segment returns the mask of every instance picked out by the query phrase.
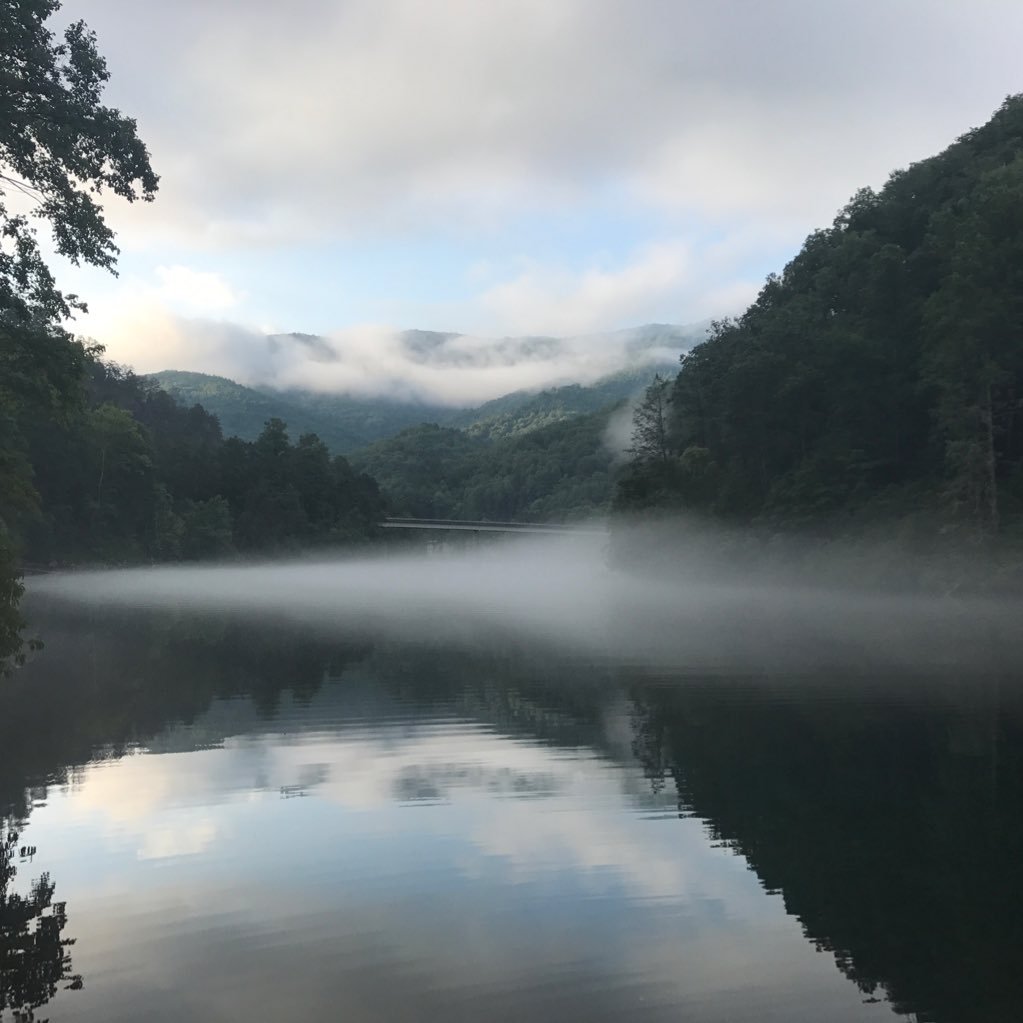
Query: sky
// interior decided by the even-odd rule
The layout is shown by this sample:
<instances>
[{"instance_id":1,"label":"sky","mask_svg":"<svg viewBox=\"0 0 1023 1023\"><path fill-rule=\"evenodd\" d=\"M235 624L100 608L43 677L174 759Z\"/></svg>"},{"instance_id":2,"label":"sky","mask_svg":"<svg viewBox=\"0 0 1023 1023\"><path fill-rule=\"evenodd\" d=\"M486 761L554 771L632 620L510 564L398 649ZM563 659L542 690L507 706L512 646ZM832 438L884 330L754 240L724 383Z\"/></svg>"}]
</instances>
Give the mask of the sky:
<instances>
[{"instance_id":1,"label":"sky","mask_svg":"<svg viewBox=\"0 0 1023 1023\"><path fill-rule=\"evenodd\" d=\"M486 337L533 334L589 337L653 322L684 324L741 312L769 272L781 269L811 230L827 224L860 186L881 187L891 171L939 151L1023 88L1019 57L1023 7L1017 0L394 0L174 0L65 0L59 21L82 18L95 32L112 76L105 99L136 119L162 183L155 204L111 202L107 211L121 248L119 277L57 265L59 280L91 305L73 329L106 344L108 355L143 372L172 368L218 372L246 382L280 383L265 356L265 334L296 331L327 336L339 361L362 366L355 378L336 373L321 388L395 392L412 362L379 339L409 327ZM447 386L446 399L481 400L507 390L500 366L485 379ZM586 357L549 366L551 380L583 371ZM289 382L315 387L317 367L309 364Z\"/></svg>"}]
</instances>

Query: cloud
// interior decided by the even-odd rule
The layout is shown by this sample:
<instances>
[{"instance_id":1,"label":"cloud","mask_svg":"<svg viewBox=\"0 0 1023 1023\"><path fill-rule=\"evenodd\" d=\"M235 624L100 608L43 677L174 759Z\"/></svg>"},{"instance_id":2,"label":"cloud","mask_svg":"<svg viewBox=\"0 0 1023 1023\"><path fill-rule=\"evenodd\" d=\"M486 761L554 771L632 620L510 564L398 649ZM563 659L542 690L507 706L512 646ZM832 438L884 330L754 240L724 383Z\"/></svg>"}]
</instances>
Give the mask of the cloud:
<instances>
[{"instance_id":1,"label":"cloud","mask_svg":"<svg viewBox=\"0 0 1023 1023\"><path fill-rule=\"evenodd\" d=\"M90 305L90 313L73 326L103 344L108 357L144 373L176 368L217 374L248 385L428 401L456 405L482 402L517 390L536 390L569 383L590 383L615 372L657 362L674 363L680 353L702 337L702 327L599 331L600 323L632 317L659 305L665 313L688 306L720 313L722 296L709 289L705 272L692 274L685 246L670 244L649 247L633 262L614 270L593 269L579 274L536 267L509 281L485 289L462 309L467 318L520 330L525 336L498 336L399 330L382 324L355 326L322 336L280 333L235 318L245 298L224 276L179 265L157 267L152 281L135 278L124 282ZM739 294L725 296L730 311L739 308ZM739 287L743 301L756 291L753 285ZM542 328L549 324L565 333L554 338Z\"/></svg>"},{"instance_id":2,"label":"cloud","mask_svg":"<svg viewBox=\"0 0 1023 1023\"><path fill-rule=\"evenodd\" d=\"M482 309L513 332L532 333L568 333L599 330L602 325L629 319L638 320L653 302L662 302L677 295L690 273L692 258L689 248L681 243L652 245L637 261L618 270L590 269L581 273L559 272L542 267L532 268L514 279L489 288L478 300Z\"/></svg>"},{"instance_id":3,"label":"cloud","mask_svg":"<svg viewBox=\"0 0 1023 1023\"><path fill-rule=\"evenodd\" d=\"M826 218L861 184L881 181L893 166L924 156L983 118L1018 84L1016 41L1023 29L1023 9L1013 0L991 0L983 6L851 0L782 0L777 4L657 2L637 7L606 0L449 0L441 6L406 0L303 0L286 8L266 0L246 4L244 18L230 0L137 3L127 15L121 0L66 0L64 16L87 18L112 68L111 99L139 116L163 179L161 202L142 211L148 235L156 223L201 245L250 244L338 232L477 231L516 218L526 209L565 208L606 192L655 209L797 221L805 231ZM116 214L135 241L134 216Z\"/></svg>"},{"instance_id":4,"label":"cloud","mask_svg":"<svg viewBox=\"0 0 1023 1023\"><path fill-rule=\"evenodd\" d=\"M599 331L608 324L636 322L652 318L676 321L684 309L686 319L696 320L739 312L755 297L761 283L742 279L734 259L736 251L729 246L711 247L698 259L691 246L680 240L650 244L624 265L616 268L592 267L576 272L556 266L534 265L516 277L488 288L470 306L469 316L512 332L568 334Z\"/></svg>"},{"instance_id":5,"label":"cloud","mask_svg":"<svg viewBox=\"0 0 1023 1023\"><path fill-rule=\"evenodd\" d=\"M61 17L84 18L97 34L112 75L107 99L136 117L162 179L157 203L110 206L128 282L101 297L72 271L59 277L91 302L95 315L79 327L107 345L111 356L144 369L199 369L262 383L473 402L518 388L589 379L612 363L605 344L589 344L560 359L482 362L482 346L454 367L408 359L391 329L350 327L357 322L450 327L479 339L510 334L592 335L642 322L687 322L739 312L809 231L828 222L859 186L882 184L890 170L931 154L989 116L1005 95L1020 88L1016 40L1023 34L1023 4L1009 0L973 5L917 0L787 0L757 5L744 0L655 0L639 6L608 0L455 0L433 5L411 0L298 0L292 5L250 0L242 16L235 1L65 0ZM262 334L295 329L327 334L343 357L319 365L267 350Z\"/></svg>"},{"instance_id":6,"label":"cloud","mask_svg":"<svg viewBox=\"0 0 1023 1023\"><path fill-rule=\"evenodd\" d=\"M160 284L148 293L147 298L173 305L183 306L203 311L225 310L237 306L244 296L236 292L220 274L197 271L181 265L157 267L156 274Z\"/></svg>"},{"instance_id":7,"label":"cloud","mask_svg":"<svg viewBox=\"0 0 1023 1023\"><path fill-rule=\"evenodd\" d=\"M429 402L452 405L472 405L518 390L535 390L574 382L586 384L624 369L659 362L672 362L702 336L700 327L670 329L647 345L642 332L626 331L561 338L491 338L398 331L381 325L357 327L316 338L302 335L272 335L232 322L178 316L155 309L145 318L120 320L106 354L144 373L179 367L224 376L247 385Z\"/></svg>"},{"instance_id":8,"label":"cloud","mask_svg":"<svg viewBox=\"0 0 1023 1023\"><path fill-rule=\"evenodd\" d=\"M608 450L614 455L616 460L624 461L631 450L633 445L634 420L635 400L624 405L611 414L608 420L603 437L603 441Z\"/></svg>"},{"instance_id":9,"label":"cloud","mask_svg":"<svg viewBox=\"0 0 1023 1023\"><path fill-rule=\"evenodd\" d=\"M115 346L121 341L130 339L150 349L154 347L154 331L158 336L161 331L161 322L173 316L210 316L238 309L246 296L237 290L219 273L197 270L180 264L156 266L151 279L135 276L121 281L90 301L88 314L77 318L68 325L76 331L90 335L103 343ZM120 357L130 357L128 350L116 353Z\"/></svg>"},{"instance_id":10,"label":"cloud","mask_svg":"<svg viewBox=\"0 0 1023 1023\"><path fill-rule=\"evenodd\" d=\"M139 860L161 860L202 854L212 846L218 837L218 829L211 819L205 818L194 822L190 821L183 824L167 825L149 831L143 836L138 855Z\"/></svg>"}]
</instances>

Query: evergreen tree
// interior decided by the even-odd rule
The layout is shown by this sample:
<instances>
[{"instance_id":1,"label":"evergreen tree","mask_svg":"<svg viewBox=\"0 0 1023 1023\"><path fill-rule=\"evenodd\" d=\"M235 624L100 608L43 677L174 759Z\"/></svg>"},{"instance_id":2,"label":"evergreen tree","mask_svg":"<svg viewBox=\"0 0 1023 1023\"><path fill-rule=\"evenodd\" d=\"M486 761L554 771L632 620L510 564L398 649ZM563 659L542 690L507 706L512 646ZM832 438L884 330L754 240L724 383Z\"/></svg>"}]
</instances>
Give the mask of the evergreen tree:
<instances>
[{"instance_id":1,"label":"evergreen tree","mask_svg":"<svg viewBox=\"0 0 1023 1023\"><path fill-rule=\"evenodd\" d=\"M634 411L631 453L638 462L651 464L661 467L666 466L671 457L668 429L670 411L672 382L657 374Z\"/></svg>"}]
</instances>

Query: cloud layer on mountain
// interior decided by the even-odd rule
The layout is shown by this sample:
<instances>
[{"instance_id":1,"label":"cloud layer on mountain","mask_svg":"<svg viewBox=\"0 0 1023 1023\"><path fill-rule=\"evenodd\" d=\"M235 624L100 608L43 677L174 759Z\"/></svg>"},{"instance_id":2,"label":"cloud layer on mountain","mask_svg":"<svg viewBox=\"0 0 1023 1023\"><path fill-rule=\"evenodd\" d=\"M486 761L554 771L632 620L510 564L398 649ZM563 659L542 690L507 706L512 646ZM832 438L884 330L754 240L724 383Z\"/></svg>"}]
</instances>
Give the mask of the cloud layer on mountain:
<instances>
[{"instance_id":1,"label":"cloud layer on mountain","mask_svg":"<svg viewBox=\"0 0 1023 1023\"><path fill-rule=\"evenodd\" d=\"M378 396L459 406L476 404L517 390L531 391L569 383L590 384L613 373L647 365L676 363L679 354L704 337L706 323L680 327L656 325L607 333L562 338L534 337L491 338L420 331L397 331L380 327L361 327L323 336L300 334L266 334L234 324L204 319L186 320L167 316L155 348L162 363L144 365L146 371L202 365L204 370L248 385L362 396Z\"/></svg>"}]
</instances>

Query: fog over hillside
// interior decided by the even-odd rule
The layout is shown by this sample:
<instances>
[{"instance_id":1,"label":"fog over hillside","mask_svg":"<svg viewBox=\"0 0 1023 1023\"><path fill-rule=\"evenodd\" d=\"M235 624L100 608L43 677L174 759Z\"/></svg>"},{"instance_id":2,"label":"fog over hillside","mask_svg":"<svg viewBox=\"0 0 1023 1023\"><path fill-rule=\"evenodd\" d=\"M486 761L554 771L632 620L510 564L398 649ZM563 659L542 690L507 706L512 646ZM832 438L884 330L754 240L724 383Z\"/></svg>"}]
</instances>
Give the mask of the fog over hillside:
<instances>
[{"instance_id":1,"label":"fog over hillside","mask_svg":"<svg viewBox=\"0 0 1023 1023\"><path fill-rule=\"evenodd\" d=\"M618 372L676 364L680 354L705 338L707 321L682 326L654 324L618 331L561 338L541 336L490 338L418 330L400 331L379 327L354 328L326 336L292 333L265 335L233 325L201 321L178 336L172 346L159 348L164 366L138 365L143 372L159 369L196 370L223 376L247 386L425 402L456 407L474 405L518 391L534 391L566 384L591 384Z\"/></svg>"}]
</instances>

